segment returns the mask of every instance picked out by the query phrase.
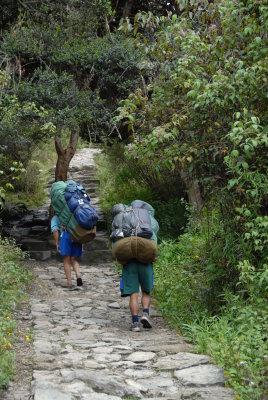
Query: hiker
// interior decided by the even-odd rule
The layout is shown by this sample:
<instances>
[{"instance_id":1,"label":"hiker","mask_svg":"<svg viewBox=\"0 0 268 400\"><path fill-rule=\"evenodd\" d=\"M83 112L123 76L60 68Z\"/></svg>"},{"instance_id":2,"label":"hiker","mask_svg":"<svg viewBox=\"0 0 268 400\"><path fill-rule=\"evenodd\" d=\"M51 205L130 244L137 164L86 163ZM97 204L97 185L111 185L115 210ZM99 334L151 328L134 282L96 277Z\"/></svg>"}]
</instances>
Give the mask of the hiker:
<instances>
[{"instance_id":1,"label":"hiker","mask_svg":"<svg viewBox=\"0 0 268 400\"><path fill-rule=\"evenodd\" d=\"M142 316L140 321L144 329L152 329L152 322L149 313L151 298L150 294L154 285L154 280L153 263L157 258L157 237L159 226L154 217L154 208L149 204L139 200L135 200L129 206L119 203L112 208L112 229L111 238L113 246L113 254L116 260L123 266L120 284L121 296L125 297L129 296L129 306L132 319L131 327L131 331L136 332L140 332L139 315L139 289L141 286L141 292Z\"/></svg>"},{"instance_id":2,"label":"hiker","mask_svg":"<svg viewBox=\"0 0 268 400\"><path fill-rule=\"evenodd\" d=\"M82 244L73 242L70 235L65 228L61 223L57 215L54 215L51 220L51 231L53 235L55 242L57 251L63 258L64 271L67 279L67 286L70 290L74 287L72 286L71 271L71 263L76 276L77 286L82 286L83 284L79 268L79 264L77 258L78 257L82 256Z\"/></svg>"},{"instance_id":3,"label":"hiker","mask_svg":"<svg viewBox=\"0 0 268 400\"><path fill-rule=\"evenodd\" d=\"M136 332L140 332L139 317L139 285L141 288L141 301L143 313L140 321L144 329L152 329L152 323L151 319L149 315L149 311L151 300L150 294L153 288L154 284L154 280L153 263L144 264L139 262L134 259L123 266L122 275L120 282L121 297L125 297L130 296L129 302L129 306L132 319L131 331Z\"/></svg>"}]
</instances>

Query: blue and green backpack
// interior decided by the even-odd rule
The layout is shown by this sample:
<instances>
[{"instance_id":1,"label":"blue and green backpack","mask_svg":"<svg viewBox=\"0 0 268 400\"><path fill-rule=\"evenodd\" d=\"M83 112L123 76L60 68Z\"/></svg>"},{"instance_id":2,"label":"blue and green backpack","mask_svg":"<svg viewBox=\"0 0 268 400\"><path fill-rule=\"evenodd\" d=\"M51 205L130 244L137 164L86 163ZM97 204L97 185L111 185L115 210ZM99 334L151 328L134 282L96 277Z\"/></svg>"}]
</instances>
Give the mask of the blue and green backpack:
<instances>
[{"instance_id":1,"label":"blue and green backpack","mask_svg":"<svg viewBox=\"0 0 268 400\"><path fill-rule=\"evenodd\" d=\"M90 199L82 185L72 180L65 181L59 181L52 184L50 195L52 206L62 225L64 225L71 236L73 241L80 243L85 243L94 239L96 234L96 226L98 219L97 211L90 205Z\"/></svg>"}]
</instances>

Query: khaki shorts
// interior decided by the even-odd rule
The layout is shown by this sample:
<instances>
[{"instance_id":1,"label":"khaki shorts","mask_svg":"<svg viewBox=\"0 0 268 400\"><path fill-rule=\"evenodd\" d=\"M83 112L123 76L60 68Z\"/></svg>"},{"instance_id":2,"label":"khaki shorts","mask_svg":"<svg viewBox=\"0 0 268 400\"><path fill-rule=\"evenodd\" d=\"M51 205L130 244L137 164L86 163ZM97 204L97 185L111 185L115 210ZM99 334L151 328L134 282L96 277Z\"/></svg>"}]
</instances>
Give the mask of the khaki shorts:
<instances>
[{"instance_id":1,"label":"khaki shorts","mask_svg":"<svg viewBox=\"0 0 268 400\"><path fill-rule=\"evenodd\" d=\"M152 290L154 285L154 276L153 267L152 263L147 264L143 264L136 261L132 261L123 266L122 276L120 282L121 297L125 297L135 293L139 293L139 287L141 287L141 290L149 294Z\"/></svg>"}]
</instances>

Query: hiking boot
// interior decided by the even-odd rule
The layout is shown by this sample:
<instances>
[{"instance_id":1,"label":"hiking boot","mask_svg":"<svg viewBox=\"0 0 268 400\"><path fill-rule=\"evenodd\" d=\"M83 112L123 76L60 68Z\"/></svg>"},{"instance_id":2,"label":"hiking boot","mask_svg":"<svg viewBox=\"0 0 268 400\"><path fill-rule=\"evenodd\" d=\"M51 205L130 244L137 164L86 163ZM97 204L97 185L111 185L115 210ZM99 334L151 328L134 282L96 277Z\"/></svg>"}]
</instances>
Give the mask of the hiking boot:
<instances>
[{"instance_id":1,"label":"hiking boot","mask_svg":"<svg viewBox=\"0 0 268 400\"><path fill-rule=\"evenodd\" d=\"M82 286L83 284L82 278L80 277L78 278L77 279L77 286Z\"/></svg>"},{"instance_id":2,"label":"hiking boot","mask_svg":"<svg viewBox=\"0 0 268 400\"><path fill-rule=\"evenodd\" d=\"M141 322L143 326L143 328L147 329L151 329L152 327L152 323L151 319L147 313L143 313L142 317L141 318Z\"/></svg>"},{"instance_id":3,"label":"hiking boot","mask_svg":"<svg viewBox=\"0 0 268 400\"><path fill-rule=\"evenodd\" d=\"M132 324L130 330L134 332L139 332L140 330L139 322L135 322L133 323Z\"/></svg>"}]
</instances>

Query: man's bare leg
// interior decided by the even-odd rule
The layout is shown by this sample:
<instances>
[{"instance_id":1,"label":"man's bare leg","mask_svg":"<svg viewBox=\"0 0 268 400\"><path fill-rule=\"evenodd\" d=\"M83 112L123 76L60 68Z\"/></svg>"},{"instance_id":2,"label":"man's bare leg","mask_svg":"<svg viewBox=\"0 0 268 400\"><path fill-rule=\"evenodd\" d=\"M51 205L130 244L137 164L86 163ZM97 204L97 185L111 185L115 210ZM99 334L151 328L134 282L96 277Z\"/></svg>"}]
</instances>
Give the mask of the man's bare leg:
<instances>
[{"instance_id":1,"label":"man's bare leg","mask_svg":"<svg viewBox=\"0 0 268 400\"><path fill-rule=\"evenodd\" d=\"M149 309L151 301L151 297L150 294L146 293L147 292L142 291L142 296L141 301L143 309Z\"/></svg>"},{"instance_id":2,"label":"man's bare leg","mask_svg":"<svg viewBox=\"0 0 268 400\"><path fill-rule=\"evenodd\" d=\"M67 283L68 287L70 287L72 286L71 273L71 266L70 268L71 261L70 256L63 256L63 262L65 274L67 279Z\"/></svg>"},{"instance_id":3,"label":"man's bare leg","mask_svg":"<svg viewBox=\"0 0 268 400\"><path fill-rule=\"evenodd\" d=\"M149 316L149 309L151 301L151 297L150 294L146 293L147 292L142 291L142 297L141 301L143 309L143 314L141 320L143 327L148 329L152 328L152 322L150 317Z\"/></svg>"},{"instance_id":4,"label":"man's bare leg","mask_svg":"<svg viewBox=\"0 0 268 400\"><path fill-rule=\"evenodd\" d=\"M129 304L131 315L138 315L139 310L138 299L138 293L134 293L130 295L130 299Z\"/></svg>"},{"instance_id":5,"label":"man's bare leg","mask_svg":"<svg viewBox=\"0 0 268 400\"><path fill-rule=\"evenodd\" d=\"M79 264L76 258L77 257L71 256L71 260L74 272L75 272L77 278L79 278L81 276L80 271Z\"/></svg>"},{"instance_id":6,"label":"man's bare leg","mask_svg":"<svg viewBox=\"0 0 268 400\"><path fill-rule=\"evenodd\" d=\"M74 256L72 256L71 259L72 264L74 271L76 275L77 281L77 286L82 286L83 284L81 277L79 265L77 258Z\"/></svg>"},{"instance_id":7,"label":"man's bare leg","mask_svg":"<svg viewBox=\"0 0 268 400\"><path fill-rule=\"evenodd\" d=\"M132 318L132 323L131 330L135 332L139 332L140 330L139 323L139 319L138 315L139 311L138 297L138 293L134 293L130 295L130 298L129 305Z\"/></svg>"}]
</instances>

